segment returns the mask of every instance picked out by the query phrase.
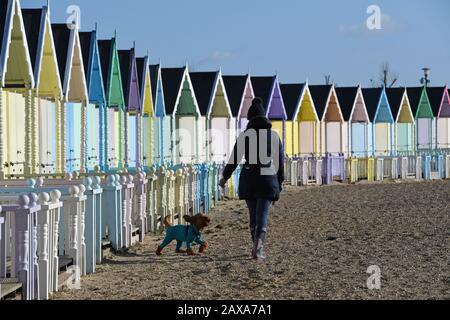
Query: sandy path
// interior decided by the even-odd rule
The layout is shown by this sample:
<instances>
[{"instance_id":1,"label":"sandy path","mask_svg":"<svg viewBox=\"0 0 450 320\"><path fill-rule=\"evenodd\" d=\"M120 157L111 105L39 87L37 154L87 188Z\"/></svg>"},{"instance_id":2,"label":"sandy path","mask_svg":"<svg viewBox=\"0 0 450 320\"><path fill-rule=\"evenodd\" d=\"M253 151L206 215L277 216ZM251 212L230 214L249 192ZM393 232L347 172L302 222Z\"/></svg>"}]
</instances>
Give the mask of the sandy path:
<instances>
[{"instance_id":1,"label":"sandy path","mask_svg":"<svg viewBox=\"0 0 450 320\"><path fill-rule=\"evenodd\" d=\"M104 264L98 267L97 273L83 278L81 290L56 293L55 299L279 299L357 299L361 298L402 299L450 299L450 182L439 181L426 183L393 183L332 186L306 189L288 187L281 200L272 212L267 248L269 259L265 264L257 264L249 258L250 240L247 228L247 216L244 203L236 201L223 203L214 210L212 223L204 237L211 243L207 256L197 257L180 256L173 253L174 246L168 247L163 257L156 257L154 251L162 237L148 236L144 244L131 249L127 254L109 254ZM370 265L378 265L382 271L381 290L368 290L366 284L369 274L365 273Z\"/></svg>"}]
</instances>

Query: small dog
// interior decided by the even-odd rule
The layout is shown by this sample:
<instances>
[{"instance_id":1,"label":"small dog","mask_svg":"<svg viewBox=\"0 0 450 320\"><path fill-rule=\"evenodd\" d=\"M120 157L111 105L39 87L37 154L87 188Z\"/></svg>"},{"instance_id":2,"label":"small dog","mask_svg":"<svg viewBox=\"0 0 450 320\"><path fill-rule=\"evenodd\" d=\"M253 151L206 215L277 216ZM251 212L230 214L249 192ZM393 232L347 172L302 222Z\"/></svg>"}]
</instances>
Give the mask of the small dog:
<instances>
[{"instance_id":1,"label":"small dog","mask_svg":"<svg viewBox=\"0 0 450 320\"><path fill-rule=\"evenodd\" d=\"M199 215L191 216L186 215L183 217L190 225L181 225L173 226L170 222L170 216L166 216L164 220L164 224L167 228L165 239L163 241L158 247L156 251L156 255L161 255L164 248L174 240L177 240L176 251L178 253L186 253L189 255L195 255L191 245L195 243L200 244L199 253L204 253L208 247L208 243L203 238L201 234L202 230L209 225L210 219L207 215L201 214L197 214ZM186 251L181 249L184 242L186 242L187 249Z\"/></svg>"}]
</instances>

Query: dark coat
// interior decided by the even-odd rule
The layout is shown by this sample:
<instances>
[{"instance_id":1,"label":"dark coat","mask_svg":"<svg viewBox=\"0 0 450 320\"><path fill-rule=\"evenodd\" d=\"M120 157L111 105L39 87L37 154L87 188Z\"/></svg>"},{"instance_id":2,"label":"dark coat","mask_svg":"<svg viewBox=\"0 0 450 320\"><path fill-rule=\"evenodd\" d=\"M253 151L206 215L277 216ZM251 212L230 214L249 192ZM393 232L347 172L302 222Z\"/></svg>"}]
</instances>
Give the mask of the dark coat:
<instances>
[{"instance_id":1,"label":"dark coat","mask_svg":"<svg viewBox=\"0 0 450 320\"><path fill-rule=\"evenodd\" d=\"M239 197L241 200L264 199L274 201L278 201L282 190L282 184L284 180L284 150L279 136L276 132L271 130L272 125L266 117L259 116L252 119L248 124L246 131L240 134L234 148L228 164L226 166L223 173L223 178L227 180L231 177L233 172L240 163L243 156L246 162L243 164L239 179ZM267 151L262 150L262 156L260 156L260 141L265 133L267 140ZM251 140L248 136L249 132L256 132L257 142ZM271 149L275 147L278 148L278 154ZM278 166L273 165L278 161ZM261 170L265 170L263 175ZM240 143L241 147L237 147ZM274 157L277 157L276 162Z\"/></svg>"}]
</instances>

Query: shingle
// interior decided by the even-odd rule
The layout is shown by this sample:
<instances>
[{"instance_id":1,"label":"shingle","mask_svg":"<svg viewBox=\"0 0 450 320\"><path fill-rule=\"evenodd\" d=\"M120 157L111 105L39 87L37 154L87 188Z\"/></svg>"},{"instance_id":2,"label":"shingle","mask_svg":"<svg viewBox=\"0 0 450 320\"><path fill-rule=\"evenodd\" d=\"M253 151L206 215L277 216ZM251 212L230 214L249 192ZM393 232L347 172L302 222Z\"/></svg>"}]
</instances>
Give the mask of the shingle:
<instances>
[{"instance_id":1,"label":"shingle","mask_svg":"<svg viewBox=\"0 0 450 320\"><path fill-rule=\"evenodd\" d=\"M293 120L296 112L299 106L301 96L305 86L304 82L299 84L280 84L280 89L287 115L287 120Z\"/></svg>"},{"instance_id":2,"label":"shingle","mask_svg":"<svg viewBox=\"0 0 450 320\"><path fill-rule=\"evenodd\" d=\"M230 106L233 117L237 117L239 114L241 106L245 93L248 75L241 76L239 75L235 75L233 76L223 76L224 85L227 93L227 97L230 104Z\"/></svg>"},{"instance_id":3,"label":"shingle","mask_svg":"<svg viewBox=\"0 0 450 320\"><path fill-rule=\"evenodd\" d=\"M217 76L218 72L190 72L190 77L199 108L200 112L202 116L206 116L208 111L209 104L210 104L214 88L214 86Z\"/></svg>"},{"instance_id":4,"label":"shingle","mask_svg":"<svg viewBox=\"0 0 450 320\"><path fill-rule=\"evenodd\" d=\"M336 87L336 93L339 103L344 119L344 121L350 121L350 117L357 98L358 91L358 87Z\"/></svg>"}]
</instances>

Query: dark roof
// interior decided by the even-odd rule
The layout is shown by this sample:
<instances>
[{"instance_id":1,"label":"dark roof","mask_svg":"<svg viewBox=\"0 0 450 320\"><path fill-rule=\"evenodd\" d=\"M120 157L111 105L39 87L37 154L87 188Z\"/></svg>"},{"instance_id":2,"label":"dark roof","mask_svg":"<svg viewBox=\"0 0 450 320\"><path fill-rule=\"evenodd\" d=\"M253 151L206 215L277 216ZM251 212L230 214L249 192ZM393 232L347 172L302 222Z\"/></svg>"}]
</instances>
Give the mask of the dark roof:
<instances>
[{"instance_id":1,"label":"dark roof","mask_svg":"<svg viewBox=\"0 0 450 320\"><path fill-rule=\"evenodd\" d=\"M119 61L120 65L122 85L123 90L125 99L128 105L129 94L130 92L130 74L132 66L132 54L133 56L132 50L118 50Z\"/></svg>"},{"instance_id":2,"label":"dark roof","mask_svg":"<svg viewBox=\"0 0 450 320\"><path fill-rule=\"evenodd\" d=\"M427 93L430 104L434 114L436 116L438 115L441 105L443 96L445 92L445 87L427 87Z\"/></svg>"},{"instance_id":3,"label":"dark roof","mask_svg":"<svg viewBox=\"0 0 450 320\"><path fill-rule=\"evenodd\" d=\"M208 111L209 103L210 103L214 88L214 86L217 76L217 72L190 72L190 77L201 115L206 116Z\"/></svg>"},{"instance_id":4,"label":"dark roof","mask_svg":"<svg viewBox=\"0 0 450 320\"><path fill-rule=\"evenodd\" d=\"M183 82L183 76L185 71L185 67L180 68L162 68L161 71L162 81L164 89L164 97L166 113L168 115L172 115L175 109L175 104Z\"/></svg>"},{"instance_id":5,"label":"dark roof","mask_svg":"<svg viewBox=\"0 0 450 320\"><path fill-rule=\"evenodd\" d=\"M143 90L145 90L144 85L145 78L146 74L146 58L144 57L138 57L140 58L136 58L136 65L138 77L138 81L139 87L142 91L142 97L144 97L145 93Z\"/></svg>"},{"instance_id":6,"label":"dark roof","mask_svg":"<svg viewBox=\"0 0 450 320\"><path fill-rule=\"evenodd\" d=\"M313 100L316 111L320 121L321 119L322 121L327 104L329 95L332 88L332 85L310 85L309 88L312 100Z\"/></svg>"},{"instance_id":7,"label":"dark roof","mask_svg":"<svg viewBox=\"0 0 450 320\"><path fill-rule=\"evenodd\" d=\"M381 96L383 89L381 88L364 88L366 89L362 89L362 92L369 117L370 121L373 122L378 108L381 97Z\"/></svg>"},{"instance_id":8,"label":"dark roof","mask_svg":"<svg viewBox=\"0 0 450 320\"><path fill-rule=\"evenodd\" d=\"M101 65L103 82L104 83L106 92L109 92L110 81L108 76L110 71L110 67L112 54L111 52L112 48L112 44L113 40L98 40L98 47Z\"/></svg>"},{"instance_id":9,"label":"dark roof","mask_svg":"<svg viewBox=\"0 0 450 320\"><path fill-rule=\"evenodd\" d=\"M58 62L58 66L61 80L61 82L64 86L65 73L69 46L70 36L71 31L66 24L52 24L52 29L54 41L55 48Z\"/></svg>"},{"instance_id":10,"label":"dark roof","mask_svg":"<svg viewBox=\"0 0 450 320\"><path fill-rule=\"evenodd\" d=\"M36 61L38 52L39 40L40 34L45 30L41 30L41 23L43 15L44 10L40 8L38 9L23 9L22 12L23 19L27 42L33 71L35 71Z\"/></svg>"},{"instance_id":11,"label":"dark roof","mask_svg":"<svg viewBox=\"0 0 450 320\"><path fill-rule=\"evenodd\" d=\"M91 70L89 70L89 66L91 51L93 50L92 45L93 44L92 39L94 32L79 32L80 43L83 60L83 62L85 73L87 83L89 83L90 74Z\"/></svg>"},{"instance_id":12,"label":"dark roof","mask_svg":"<svg viewBox=\"0 0 450 320\"><path fill-rule=\"evenodd\" d=\"M344 119L344 121L350 121L350 117L353 110L353 108L357 98L358 88L360 87L337 87L335 88L337 97Z\"/></svg>"},{"instance_id":13,"label":"dark roof","mask_svg":"<svg viewBox=\"0 0 450 320\"><path fill-rule=\"evenodd\" d=\"M282 97L285 107L287 115L287 120L294 120L294 117L300 102L301 95L304 89L305 83L301 84L280 84L280 88Z\"/></svg>"},{"instance_id":14,"label":"dark roof","mask_svg":"<svg viewBox=\"0 0 450 320\"><path fill-rule=\"evenodd\" d=\"M5 29L6 21L7 17L8 5L8 1L0 1L0 46L4 45L3 44L3 41ZM0 47L0 51L4 49Z\"/></svg>"},{"instance_id":15,"label":"dark roof","mask_svg":"<svg viewBox=\"0 0 450 320\"><path fill-rule=\"evenodd\" d=\"M151 83L152 95L153 104L155 105L156 103L156 98L158 81L160 65L159 64L157 65L151 65L149 66L150 70L150 79Z\"/></svg>"},{"instance_id":16,"label":"dark roof","mask_svg":"<svg viewBox=\"0 0 450 320\"><path fill-rule=\"evenodd\" d=\"M239 113L241 107L241 103L244 96L248 77L248 75L241 76L223 76L224 85L227 93L227 96L230 106L233 117L237 117Z\"/></svg>"},{"instance_id":17,"label":"dark roof","mask_svg":"<svg viewBox=\"0 0 450 320\"><path fill-rule=\"evenodd\" d=\"M274 85L276 78L275 76L272 76L268 77L251 77L251 80L253 89L255 96L261 98L263 101L263 105L265 109L266 113L268 111L270 100L274 86Z\"/></svg>"},{"instance_id":18,"label":"dark roof","mask_svg":"<svg viewBox=\"0 0 450 320\"><path fill-rule=\"evenodd\" d=\"M423 90L423 87L408 87L407 89L407 93L410 104L413 114L414 117L416 117L419 106L419 105Z\"/></svg>"},{"instance_id":19,"label":"dark roof","mask_svg":"<svg viewBox=\"0 0 450 320\"><path fill-rule=\"evenodd\" d=\"M403 97L405 90L405 88L404 88L398 87L400 88L387 88L386 91L386 95L390 105L393 117L396 118L401 108Z\"/></svg>"}]
</instances>

